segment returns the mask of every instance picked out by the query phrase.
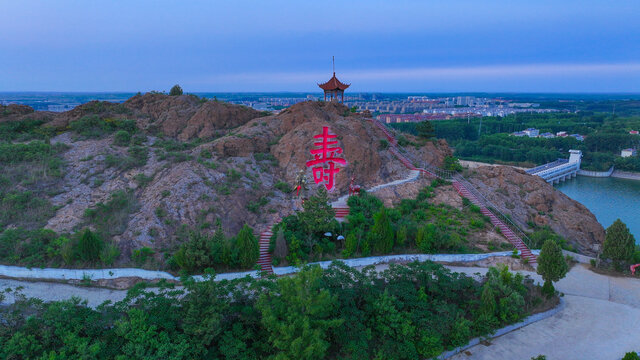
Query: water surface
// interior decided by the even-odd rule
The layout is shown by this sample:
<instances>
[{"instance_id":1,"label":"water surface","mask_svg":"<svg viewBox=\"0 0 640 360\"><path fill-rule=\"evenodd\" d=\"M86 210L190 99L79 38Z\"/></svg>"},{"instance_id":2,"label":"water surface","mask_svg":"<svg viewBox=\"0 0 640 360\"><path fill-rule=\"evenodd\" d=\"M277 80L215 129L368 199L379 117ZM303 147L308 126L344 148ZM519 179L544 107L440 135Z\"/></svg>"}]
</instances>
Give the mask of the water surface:
<instances>
[{"instance_id":1,"label":"water surface","mask_svg":"<svg viewBox=\"0 0 640 360\"><path fill-rule=\"evenodd\" d=\"M585 205L596 217L599 222L606 228L619 218L627 225L636 239L636 243L640 243L640 181L614 178L596 178L579 176L574 179L568 180L554 186L571 198Z\"/></svg>"}]
</instances>

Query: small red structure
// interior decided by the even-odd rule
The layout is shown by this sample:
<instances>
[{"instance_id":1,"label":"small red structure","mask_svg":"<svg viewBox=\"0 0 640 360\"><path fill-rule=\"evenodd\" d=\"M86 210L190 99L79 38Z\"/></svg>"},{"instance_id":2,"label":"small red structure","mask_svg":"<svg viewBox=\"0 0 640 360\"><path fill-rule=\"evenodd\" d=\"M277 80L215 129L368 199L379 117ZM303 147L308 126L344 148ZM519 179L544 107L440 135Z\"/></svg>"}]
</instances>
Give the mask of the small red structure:
<instances>
[{"instance_id":1,"label":"small red structure","mask_svg":"<svg viewBox=\"0 0 640 360\"><path fill-rule=\"evenodd\" d=\"M635 276L635 271L637 267L640 267L640 264L634 264L636 265L632 265L630 266L630 270L633 276L634 274Z\"/></svg>"},{"instance_id":2,"label":"small red structure","mask_svg":"<svg viewBox=\"0 0 640 360\"><path fill-rule=\"evenodd\" d=\"M359 185L354 185L355 177L356 176L352 177L349 187L349 196L359 195L360 194L361 186Z\"/></svg>"},{"instance_id":3,"label":"small red structure","mask_svg":"<svg viewBox=\"0 0 640 360\"><path fill-rule=\"evenodd\" d=\"M333 76L326 82L318 85L324 92L324 101L327 101L328 96L330 101L338 101L338 96L340 96L340 102L344 102L344 92L351 84L345 84L338 80L335 73L335 65L334 63L333 72Z\"/></svg>"},{"instance_id":4,"label":"small red structure","mask_svg":"<svg viewBox=\"0 0 640 360\"><path fill-rule=\"evenodd\" d=\"M314 160L306 162L306 167L312 167L314 181L317 185L323 183L328 191L332 191L335 186L335 176L341 169L336 165L346 165L346 160L336 156L343 153L342 147L337 146L338 140L329 140L337 138L337 135L331 134L328 127L324 126L321 134L315 135L313 139L321 139L313 145L320 148L310 150L310 153L314 156ZM324 168L324 164L328 164L328 168Z\"/></svg>"}]
</instances>

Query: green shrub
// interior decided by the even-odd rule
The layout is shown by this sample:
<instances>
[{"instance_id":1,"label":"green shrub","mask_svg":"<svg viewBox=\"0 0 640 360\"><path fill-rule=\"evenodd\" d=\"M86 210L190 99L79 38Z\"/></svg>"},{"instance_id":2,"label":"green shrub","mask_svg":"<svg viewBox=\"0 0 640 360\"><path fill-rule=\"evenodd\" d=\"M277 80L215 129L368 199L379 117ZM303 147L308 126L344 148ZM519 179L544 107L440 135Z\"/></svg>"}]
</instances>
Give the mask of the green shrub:
<instances>
[{"instance_id":1,"label":"green shrub","mask_svg":"<svg viewBox=\"0 0 640 360\"><path fill-rule=\"evenodd\" d=\"M640 360L640 356L635 352L627 352L623 358L621 359L624 360Z\"/></svg>"},{"instance_id":2,"label":"green shrub","mask_svg":"<svg viewBox=\"0 0 640 360\"><path fill-rule=\"evenodd\" d=\"M39 197L37 194L29 191L19 192L0 193L0 229L10 224L20 227L35 228L44 226L47 220L55 215L55 209L51 203L47 200Z\"/></svg>"},{"instance_id":3,"label":"green shrub","mask_svg":"<svg viewBox=\"0 0 640 360\"><path fill-rule=\"evenodd\" d=\"M84 230L77 243L77 250L78 258L82 261L86 263L95 263L100 258L100 254L104 245L103 241L102 241L98 235L92 232L88 228Z\"/></svg>"},{"instance_id":4,"label":"green shrub","mask_svg":"<svg viewBox=\"0 0 640 360\"><path fill-rule=\"evenodd\" d=\"M240 265L244 268L250 268L256 265L259 256L259 252L258 241L255 237L253 233L253 229L245 224L238 234L236 238L236 245L238 249L238 256Z\"/></svg>"},{"instance_id":5,"label":"green shrub","mask_svg":"<svg viewBox=\"0 0 640 360\"><path fill-rule=\"evenodd\" d=\"M152 180L153 182L153 178L152 176L148 176L143 173L138 173L140 174L137 174L133 177L134 179L137 183L139 187L144 187L150 183Z\"/></svg>"},{"instance_id":6,"label":"green shrub","mask_svg":"<svg viewBox=\"0 0 640 360\"><path fill-rule=\"evenodd\" d=\"M291 193L293 190L291 186L287 183L282 181L279 181L273 186L277 189L284 193Z\"/></svg>"},{"instance_id":7,"label":"green shrub","mask_svg":"<svg viewBox=\"0 0 640 360\"><path fill-rule=\"evenodd\" d=\"M114 145L119 146L128 146L131 141L131 137L130 133L124 130L120 130L115 133L114 138Z\"/></svg>"},{"instance_id":8,"label":"green shrub","mask_svg":"<svg viewBox=\"0 0 640 360\"><path fill-rule=\"evenodd\" d=\"M183 91L181 87L177 84L170 89L169 95L172 96L176 96L183 95Z\"/></svg>"},{"instance_id":9,"label":"green shrub","mask_svg":"<svg viewBox=\"0 0 640 360\"><path fill-rule=\"evenodd\" d=\"M211 159L213 155L212 154L210 150L205 149L200 152L200 157L206 159Z\"/></svg>"},{"instance_id":10,"label":"green shrub","mask_svg":"<svg viewBox=\"0 0 640 360\"><path fill-rule=\"evenodd\" d=\"M130 133L134 133L137 129L135 120L117 119L103 119L96 115L88 115L76 120L71 121L68 128L83 138L100 138L108 134L118 130L124 130Z\"/></svg>"},{"instance_id":11,"label":"green shrub","mask_svg":"<svg viewBox=\"0 0 640 360\"><path fill-rule=\"evenodd\" d=\"M153 256L154 252L151 248L147 247L143 247L139 249L135 249L132 254L132 259L136 264L137 266L141 266L143 265Z\"/></svg>"},{"instance_id":12,"label":"green shrub","mask_svg":"<svg viewBox=\"0 0 640 360\"><path fill-rule=\"evenodd\" d=\"M122 234L126 229L128 221L129 215L138 209L138 204L133 191L118 190L112 194L108 202L104 203L100 202L93 207L85 210L84 217L94 226L98 233L104 236L110 236Z\"/></svg>"}]
</instances>

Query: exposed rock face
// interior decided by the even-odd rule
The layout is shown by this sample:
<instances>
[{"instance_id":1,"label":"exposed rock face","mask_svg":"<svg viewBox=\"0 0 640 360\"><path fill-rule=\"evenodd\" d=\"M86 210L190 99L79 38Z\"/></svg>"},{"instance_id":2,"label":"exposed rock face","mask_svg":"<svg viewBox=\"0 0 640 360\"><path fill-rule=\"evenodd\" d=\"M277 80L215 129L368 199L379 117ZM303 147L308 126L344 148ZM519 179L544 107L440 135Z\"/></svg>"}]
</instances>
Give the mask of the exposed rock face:
<instances>
[{"instance_id":1,"label":"exposed rock face","mask_svg":"<svg viewBox=\"0 0 640 360\"><path fill-rule=\"evenodd\" d=\"M188 95L176 96L167 96L163 94L149 94L133 96L123 104L135 113L139 119L138 126L143 129L158 128L167 136L176 137L180 140L185 141L195 138L207 139L224 133L224 130L230 129L246 123L250 120L261 116L261 113L253 109L223 102L213 101L202 102L197 97Z\"/></svg>"},{"instance_id":2,"label":"exposed rock face","mask_svg":"<svg viewBox=\"0 0 640 360\"><path fill-rule=\"evenodd\" d=\"M593 244L603 244L605 236L604 228L598 222L593 214L581 204L573 200L554 188L539 177L530 175L521 170L503 166L483 166L474 170L469 180L480 189L485 196L503 211L510 213L513 219L523 228L529 228L527 222L532 222L539 226L547 225L557 233L564 237L582 253L590 255L594 255Z\"/></svg>"},{"instance_id":3,"label":"exposed rock face","mask_svg":"<svg viewBox=\"0 0 640 360\"><path fill-rule=\"evenodd\" d=\"M191 95L171 96L158 93L147 93L132 97L122 104L100 101L93 101L79 106L67 112L56 114L48 125L60 129L66 128L71 121L77 120L87 115L97 115L103 118L123 118L136 120L139 129L155 133L159 130L162 134L185 141L197 138L207 139L224 134L228 130L243 124L262 115L260 112L246 107L223 102L203 100Z\"/></svg>"},{"instance_id":4,"label":"exposed rock face","mask_svg":"<svg viewBox=\"0 0 640 360\"><path fill-rule=\"evenodd\" d=\"M339 146L344 150L343 156L348 162L348 166L344 167L336 177L336 193L346 193L351 178L355 176L356 183L367 187L402 178L408 170L382 146L380 141L385 135L365 118L351 113L347 107L338 103L308 102L298 103L277 115L256 119L237 129L234 136L229 136L213 142L213 149L221 156L247 156L253 153L263 153L270 152L278 161L282 176L289 183L293 182L299 170L303 169L307 171L308 181L312 180L311 170L306 167L306 162L312 159L309 151L313 148L313 136L319 134L324 126L328 126L334 134L338 135ZM444 157L451 153L445 142L435 144L430 142L419 150L411 149L416 157L437 165L441 165Z\"/></svg>"}]
</instances>

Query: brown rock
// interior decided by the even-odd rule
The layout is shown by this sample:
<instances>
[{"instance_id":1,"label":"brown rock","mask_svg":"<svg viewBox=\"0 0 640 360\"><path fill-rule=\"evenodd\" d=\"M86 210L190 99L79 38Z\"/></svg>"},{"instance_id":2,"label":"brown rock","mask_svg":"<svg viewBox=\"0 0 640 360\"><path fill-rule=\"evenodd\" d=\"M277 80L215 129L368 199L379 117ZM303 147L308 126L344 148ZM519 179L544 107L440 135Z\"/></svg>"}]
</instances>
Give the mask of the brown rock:
<instances>
[{"instance_id":1,"label":"brown rock","mask_svg":"<svg viewBox=\"0 0 640 360\"><path fill-rule=\"evenodd\" d=\"M539 177L530 175L521 170L506 166L481 166L472 172L469 179L492 202L504 212L511 215L513 219L521 228L529 229L528 221L532 221L539 226L548 225L553 230L565 238L569 243L574 245L582 254L594 255L593 244L603 244L605 236L604 228L598 222L593 214L581 204L569 198Z\"/></svg>"}]
</instances>

